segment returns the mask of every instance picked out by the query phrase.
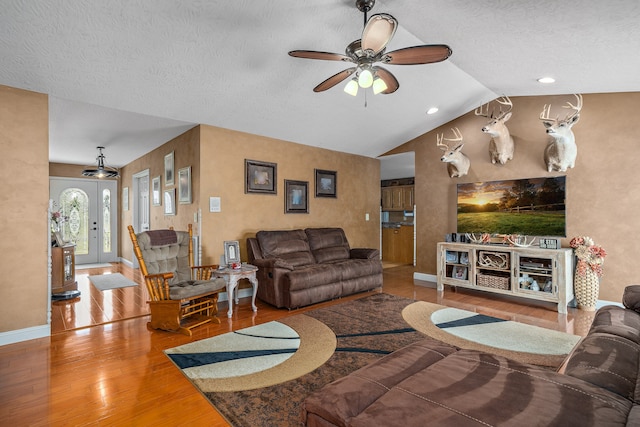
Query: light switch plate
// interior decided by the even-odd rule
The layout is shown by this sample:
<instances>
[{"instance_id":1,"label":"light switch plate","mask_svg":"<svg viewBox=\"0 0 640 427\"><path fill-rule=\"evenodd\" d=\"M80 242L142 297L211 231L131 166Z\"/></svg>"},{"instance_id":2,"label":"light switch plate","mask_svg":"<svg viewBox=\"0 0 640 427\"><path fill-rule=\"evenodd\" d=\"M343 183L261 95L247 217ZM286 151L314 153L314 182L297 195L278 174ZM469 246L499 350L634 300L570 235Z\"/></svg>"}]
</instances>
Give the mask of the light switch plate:
<instances>
[{"instance_id":1,"label":"light switch plate","mask_svg":"<svg viewBox=\"0 0 640 427\"><path fill-rule=\"evenodd\" d=\"M221 198L219 197L210 197L210 212L221 212Z\"/></svg>"}]
</instances>

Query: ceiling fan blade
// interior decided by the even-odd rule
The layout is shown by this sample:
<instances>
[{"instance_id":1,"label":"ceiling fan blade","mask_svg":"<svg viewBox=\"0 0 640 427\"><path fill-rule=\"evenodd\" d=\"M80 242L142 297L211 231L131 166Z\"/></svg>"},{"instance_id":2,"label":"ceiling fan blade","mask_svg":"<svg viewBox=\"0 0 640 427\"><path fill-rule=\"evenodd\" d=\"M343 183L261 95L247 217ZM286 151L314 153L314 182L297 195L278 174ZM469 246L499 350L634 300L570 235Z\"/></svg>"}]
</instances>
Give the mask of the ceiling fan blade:
<instances>
[{"instance_id":1,"label":"ceiling fan blade","mask_svg":"<svg viewBox=\"0 0 640 427\"><path fill-rule=\"evenodd\" d=\"M387 89L379 93L386 94L390 94L396 91L399 87L399 83L393 74L387 70L381 67L376 67L376 74L386 83Z\"/></svg>"},{"instance_id":2,"label":"ceiling fan blade","mask_svg":"<svg viewBox=\"0 0 640 427\"><path fill-rule=\"evenodd\" d=\"M325 52L305 50L295 50L289 52L289 56L307 59L321 60L344 61L352 61L352 59L348 56L336 53Z\"/></svg>"},{"instance_id":3,"label":"ceiling fan blade","mask_svg":"<svg viewBox=\"0 0 640 427\"><path fill-rule=\"evenodd\" d=\"M407 65L426 64L440 62L445 60L452 54L452 50L446 45L420 45L401 49L386 53L383 58L382 61L389 64L400 65Z\"/></svg>"},{"instance_id":4,"label":"ceiling fan blade","mask_svg":"<svg viewBox=\"0 0 640 427\"><path fill-rule=\"evenodd\" d=\"M321 92L331 88L337 84L341 82L347 78L356 71L356 67L353 67L342 71L330 77L318 85L312 90L315 92Z\"/></svg>"},{"instance_id":5,"label":"ceiling fan blade","mask_svg":"<svg viewBox=\"0 0 640 427\"><path fill-rule=\"evenodd\" d=\"M384 49L395 33L398 23L394 17L388 14L376 14L372 15L365 26L361 40L361 45L363 50L372 50L374 56Z\"/></svg>"}]
</instances>

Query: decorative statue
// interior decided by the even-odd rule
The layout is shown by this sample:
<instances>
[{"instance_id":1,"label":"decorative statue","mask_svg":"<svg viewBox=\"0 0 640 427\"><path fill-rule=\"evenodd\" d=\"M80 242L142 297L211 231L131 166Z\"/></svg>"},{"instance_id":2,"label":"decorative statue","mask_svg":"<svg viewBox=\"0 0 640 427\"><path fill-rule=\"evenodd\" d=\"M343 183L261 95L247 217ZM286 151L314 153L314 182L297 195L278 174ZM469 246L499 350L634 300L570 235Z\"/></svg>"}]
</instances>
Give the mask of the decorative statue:
<instances>
[{"instance_id":1,"label":"decorative statue","mask_svg":"<svg viewBox=\"0 0 640 427\"><path fill-rule=\"evenodd\" d=\"M477 108L474 115L485 117L490 119L481 130L492 137L489 144L489 150L491 161L494 165L497 162L504 165L508 160L513 160L514 148L514 141L510 134L509 130L504 123L511 118L512 103L508 97L505 96L495 100L500 106L499 112L495 116L493 108L489 114L489 103ZM502 111L502 106L507 106L506 111Z\"/></svg>"},{"instance_id":2,"label":"decorative statue","mask_svg":"<svg viewBox=\"0 0 640 427\"><path fill-rule=\"evenodd\" d=\"M463 138L458 128L452 128L454 136L452 139L444 138L444 134L437 134L437 146L444 151L444 153L440 160L443 162L447 163L447 169L450 177L453 178L467 175L470 165L470 161L468 157L461 152L461 150L464 144L462 142ZM458 143L452 148L449 147L448 143L443 143L443 141L453 142Z\"/></svg>"},{"instance_id":3,"label":"decorative statue","mask_svg":"<svg viewBox=\"0 0 640 427\"><path fill-rule=\"evenodd\" d=\"M550 119L551 104L545 105L540 115L540 119L546 128L546 133L552 137L547 146L544 153L544 157L548 172L555 171L565 172L569 168L574 168L577 152L577 146L575 142L575 137L572 131L572 127L579 119L579 113L582 107L582 95L578 94L574 94L578 103L574 105L569 102L563 108L573 109L573 113L561 120L558 115L555 119Z\"/></svg>"}]
</instances>

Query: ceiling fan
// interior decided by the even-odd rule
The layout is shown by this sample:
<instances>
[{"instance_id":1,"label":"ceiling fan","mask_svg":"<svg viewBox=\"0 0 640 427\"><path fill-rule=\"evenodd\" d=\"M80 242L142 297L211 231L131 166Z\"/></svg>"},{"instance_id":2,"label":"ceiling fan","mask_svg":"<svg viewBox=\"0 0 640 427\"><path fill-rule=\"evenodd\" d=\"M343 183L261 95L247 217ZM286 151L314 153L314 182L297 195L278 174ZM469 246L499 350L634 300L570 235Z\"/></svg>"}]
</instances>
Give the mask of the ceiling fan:
<instances>
[{"instance_id":1,"label":"ceiling fan","mask_svg":"<svg viewBox=\"0 0 640 427\"><path fill-rule=\"evenodd\" d=\"M452 54L452 50L447 45L439 44L413 46L385 53L386 46L392 38L395 33L398 23L394 17L386 13L374 14L367 20L367 14L374 6L376 0L356 0L356 6L364 15L364 28L361 39L355 40L348 45L345 51L346 55L335 53L306 50L294 50L289 52L289 56L308 59L353 62L355 66L346 69L328 78L314 88L314 92L321 92L329 89L353 75L344 90L355 97L359 87L366 88L373 87L374 94L382 93L387 94L395 92L399 87L399 83L393 74L377 64L409 65L426 64L444 61Z\"/></svg>"}]
</instances>

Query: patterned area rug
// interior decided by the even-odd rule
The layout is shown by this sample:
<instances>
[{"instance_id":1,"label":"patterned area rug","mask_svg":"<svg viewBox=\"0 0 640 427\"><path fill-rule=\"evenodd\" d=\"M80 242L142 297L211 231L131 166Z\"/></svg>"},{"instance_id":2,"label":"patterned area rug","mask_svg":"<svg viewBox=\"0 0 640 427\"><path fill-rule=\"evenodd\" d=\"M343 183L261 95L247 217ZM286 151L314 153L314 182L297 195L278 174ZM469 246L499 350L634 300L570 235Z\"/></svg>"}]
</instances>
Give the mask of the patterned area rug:
<instances>
[{"instance_id":1,"label":"patterned area rug","mask_svg":"<svg viewBox=\"0 0 640 427\"><path fill-rule=\"evenodd\" d=\"M300 407L306 396L327 384L352 372L408 344L424 339L425 335L434 336L433 332L423 326L426 307L412 300L381 293L325 308L319 309L249 328L166 350L167 355L211 402L232 426L297 426L301 424ZM458 338L448 333L436 337L442 341L453 343ZM473 343L468 341L457 345L470 348ZM484 347L496 355L501 349ZM441 309L446 307L430 304ZM516 354L505 350L509 355Z\"/></svg>"},{"instance_id":2,"label":"patterned area rug","mask_svg":"<svg viewBox=\"0 0 640 427\"><path fill-rule=\"evenodd\" d=\"M403 311L403 316L408 323L417 330L431 337L462 348L473 349L507 357L517 361L545 367L558 368L581 338L579 336L516 322L422 301L418 301L406 307Z\"/></svg>"}]
</instances>

